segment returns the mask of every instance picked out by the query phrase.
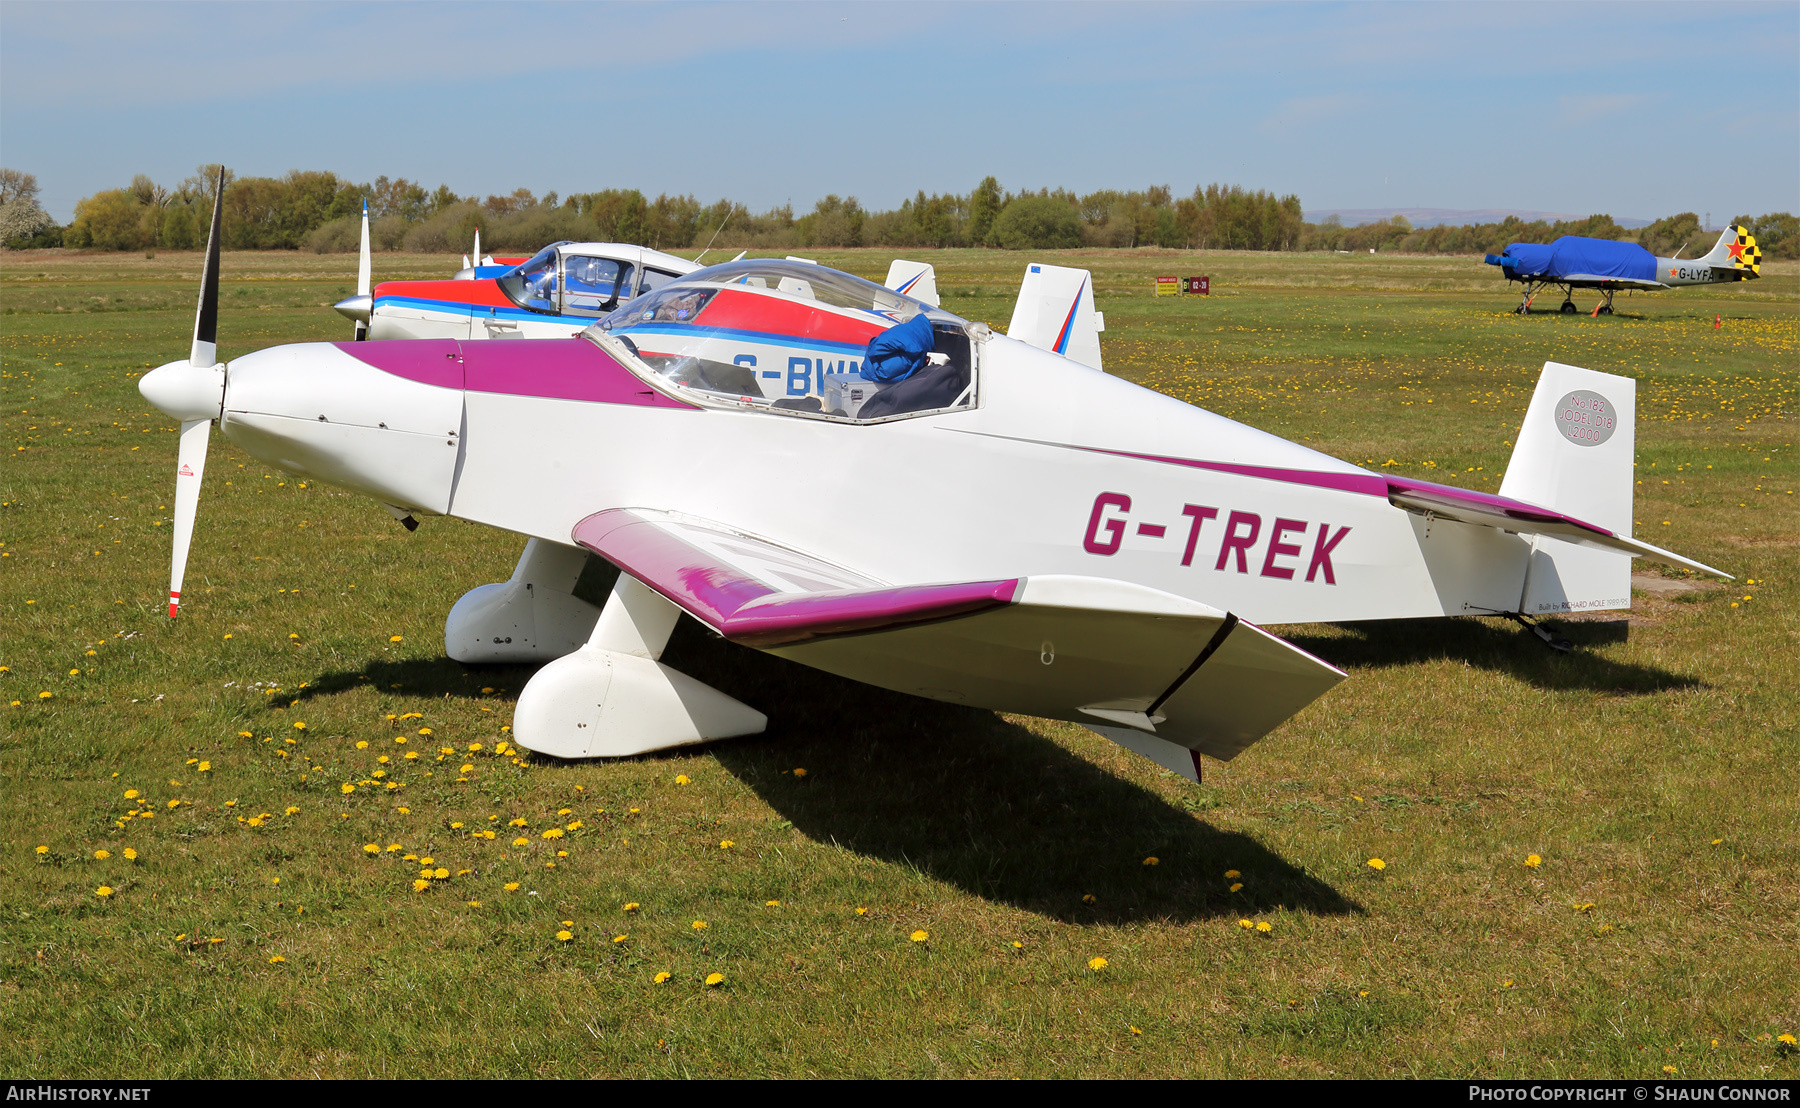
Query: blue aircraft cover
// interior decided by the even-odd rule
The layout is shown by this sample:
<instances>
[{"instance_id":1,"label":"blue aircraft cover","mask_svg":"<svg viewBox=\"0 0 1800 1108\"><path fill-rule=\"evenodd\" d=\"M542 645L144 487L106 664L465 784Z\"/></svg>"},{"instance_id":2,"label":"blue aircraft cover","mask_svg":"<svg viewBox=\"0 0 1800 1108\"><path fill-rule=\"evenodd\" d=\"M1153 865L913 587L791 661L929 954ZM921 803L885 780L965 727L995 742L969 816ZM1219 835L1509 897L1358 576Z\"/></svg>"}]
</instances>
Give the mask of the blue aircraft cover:
<instances>
[{"instance_id":1,"label":"blue aircraft cover","mask_svg":"<svg viewBox=\"0 0 1800 1108\"><path fill-rule=\"evenodd\" d=\"M886 383L904 380L924 365L935 344L931 322L923 311L910 320L879 333L869 343L860 374L865 379Z\"/></svg>"},{"instance_id":2,"label":"blue aircraft cover","mask_svg":"<svg viewBox=\"0 0 1800 1108\"><path fill-rule=\"evenodd\" d=\"M1556 280L1574 275L1651 282L1656 281L1656 262L1654 256L1638 244L1573 236L1562 236L1551 245L1511 243L1504 253L1518 264L1507 267L1517 276Z\"/></svg>"}]
</instances>

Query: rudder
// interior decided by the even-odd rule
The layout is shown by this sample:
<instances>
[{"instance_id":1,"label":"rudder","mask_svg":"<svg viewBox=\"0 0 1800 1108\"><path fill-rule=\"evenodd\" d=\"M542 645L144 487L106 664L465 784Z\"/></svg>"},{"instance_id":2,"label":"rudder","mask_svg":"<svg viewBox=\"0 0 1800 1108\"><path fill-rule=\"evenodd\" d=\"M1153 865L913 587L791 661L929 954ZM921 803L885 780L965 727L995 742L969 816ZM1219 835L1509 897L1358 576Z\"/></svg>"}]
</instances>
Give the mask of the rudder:
<instances>
[{"instance_id":1,"label":"rudder","mask_svg":"<svg viewBox=\"0 0 1800 1108\"><path fill-rule=\"evenodd\" d=\"M1552 362L1545 363L1499 491L1502 496L1545 507L1624 536L1632 534L1635 442L1635 379ZM1529 615L1630 607L1630 555L1591 548L1540 535L1532 538L1532 553L1518 610Z\"/></svg>"}]
</instances>

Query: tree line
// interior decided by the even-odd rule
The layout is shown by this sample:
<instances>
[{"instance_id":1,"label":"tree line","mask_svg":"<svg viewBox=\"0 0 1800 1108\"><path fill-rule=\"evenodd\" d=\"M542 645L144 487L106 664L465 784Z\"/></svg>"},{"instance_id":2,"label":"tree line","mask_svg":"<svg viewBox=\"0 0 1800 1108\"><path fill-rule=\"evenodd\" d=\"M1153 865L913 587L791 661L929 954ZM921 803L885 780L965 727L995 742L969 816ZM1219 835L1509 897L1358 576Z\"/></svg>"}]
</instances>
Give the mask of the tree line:
<instances>
[{"instance_id":1,"label":"tree line","mask_svg":"<svg viewBox=\"0 0 1800 1108\"><path fill-rule=\"evenodd\" d=\"M1607 215L1556 223L1518 221L1414 229L1402 216L1349 228L1332 218L1307 223L1299 197L1221 184L1199 186L1180 198L1166 185L1126 191L1006 190L990 175L967 194L917 194L890 211L867 211L854 196L827 195L799 217L789 205L758 213L728 198L704 205L691 194L647 196L634 188L537 196L523 187L505 195L462 196L445 184L431 190L404 177L357 184L327 171L294 170L281 177L225 177L223 240L226 249L290 249L329 253L358 249L362 204L368 202L374 250L453 253L467 250L479 228L485 249L527 253L555 240L634 242L666 251L856 247L988 247L1013 250L1094 247L1473 254L1500 252L1511 241L1547 241L1564 234L1638 242L1664 256L1683 246L1709 248L1694 213L1680 213L1634 231L1621 228ZM61 246L104 250L192 249L204 246L219 167L207 164L177 185L164 187L141 173L126 187L101 191L78 202L71 224L59 226L38 207L35 176L0 168L0 241L13 248ZM1800 221L1786 212L1734 220L1751 227L1767 257L1800 257Z\"/></svg>"}]
</instances>

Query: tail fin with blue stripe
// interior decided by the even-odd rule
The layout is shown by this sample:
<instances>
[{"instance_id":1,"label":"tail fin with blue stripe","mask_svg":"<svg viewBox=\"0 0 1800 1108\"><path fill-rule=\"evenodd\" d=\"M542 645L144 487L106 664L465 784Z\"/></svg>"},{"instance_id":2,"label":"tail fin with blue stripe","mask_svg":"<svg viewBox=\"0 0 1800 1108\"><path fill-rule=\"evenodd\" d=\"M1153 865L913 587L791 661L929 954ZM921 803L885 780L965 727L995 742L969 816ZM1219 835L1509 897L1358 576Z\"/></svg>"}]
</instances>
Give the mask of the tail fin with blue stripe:
<instances>
[{"instance_id":1,"label":"tail fin with blue stripe","mask_svg":"<svg viewBox=\"0 0 1800 1108\"><path fill-rule=\"evenodd\" d=\"M1033 263L1028 265L1007 333L1011 337L1067 357L1097 370L1103 369L1098 335L1104 328L1104 317L1094 307L1091 273L1086 270Z\"/></svg>"}]
</instances>

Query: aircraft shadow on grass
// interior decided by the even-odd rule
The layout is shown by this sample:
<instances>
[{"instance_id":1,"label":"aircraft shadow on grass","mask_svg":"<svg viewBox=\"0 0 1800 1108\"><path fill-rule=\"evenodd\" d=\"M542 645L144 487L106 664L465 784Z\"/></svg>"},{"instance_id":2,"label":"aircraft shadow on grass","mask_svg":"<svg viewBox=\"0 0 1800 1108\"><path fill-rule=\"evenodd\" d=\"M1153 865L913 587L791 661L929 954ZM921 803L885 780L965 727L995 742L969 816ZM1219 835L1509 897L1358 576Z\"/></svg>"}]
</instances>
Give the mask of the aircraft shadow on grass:
<instances>
[{"instance_id":1,"label":"aircraft shadow on grass","mask_svg":"<svg viewBox=\"0 0 1800 1108\"><path fill-rule=\"evenodd\" d=\"M685 620L664 658L669 664L769 712L770 728L764 736L716 744L710 749L721 764L806 836L951 884L973 895L1067 922L1090 923L1250 916L1280 905L1322 915L1355 914L1363 910L1333 888L1241 833L1226 831L990 712L877 689L725 643ZM1231 895L1223 873L1240 870L1244 889Z\"/></svg>"},{"instance_id":2,"label":"aircraft shadow on grass","mask_svg":"<svg viewBox=\"0 0 1800 1108\"><path fill-rule=\"evenodd\" d=\"M1081 923L1247 917L1282 906L1321 915L1361 914L1362 907L1245 834L1220 829L991 712L884 691L728 643L684 619L663 656L671 666L767 712L771 725L764 735L710 744L706 749L803 835L882 862L911 868L972 894L1060 920ZM443 658L408 661L373 660L362 669L327 672L299 691L299 698L324 697L366 686L422 697L465 696L491 685L499 702L510 704L535 667L467 665ZM1233 895L1223 873L1238 869L1244 888ZM643 756L652 760L682 757L676 750ZM1199 801L1208 794L1183 783Z\"/></svg>"},{"instance_id":3,"label":"aircraft shadow on grass","mask_svg":"<svg viewBox=\"0 0 1800 1108\"><path fill-rule=\"evenodd\" d=\"M1551 651L1525 629L1476 618L1430 619L1373 621L1336 625L1329 630L1288 628L1283 636L1295 645L1346 670L1394 668L1444 659L1460 660L1471 666L1506 674L1529 685L1546 690L1581 689L1637 696L1706 686L1704 681L1657 667L1608 659L1590 648L1627 641L1628 627L1626 620L1578 620L1550 622L1549 629L1573 643L1575 649L1567 655Z\"/></svg>"}]
</instances>

